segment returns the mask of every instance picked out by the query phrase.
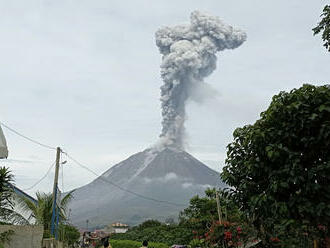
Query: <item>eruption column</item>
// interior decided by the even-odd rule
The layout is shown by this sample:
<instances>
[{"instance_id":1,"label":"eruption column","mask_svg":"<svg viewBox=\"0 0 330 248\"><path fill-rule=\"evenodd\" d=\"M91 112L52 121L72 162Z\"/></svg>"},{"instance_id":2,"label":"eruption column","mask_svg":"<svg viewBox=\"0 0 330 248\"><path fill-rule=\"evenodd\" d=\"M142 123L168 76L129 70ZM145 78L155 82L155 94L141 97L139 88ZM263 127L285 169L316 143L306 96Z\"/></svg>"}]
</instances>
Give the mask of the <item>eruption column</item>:
<instances>
[{"instance_id":1,"label":"eruption column","mask_svg":"<svg viewBox=\"0 0 330 248\"><path fill-rule=\"evenodd\" d=\"M156 43L162 55L161 74L164 83L161 87L162 125L162 131L160 135L161 143L166 146L173 146L182 149L183 147L185 112L185 103L194 89L196 85L203 83L203 79L212 73L216 68L216 53L225 49L233 49L238 47L246 40L246 36L245 32L236 29L222 22L219 18L197 11L191 13L190 24L171 27L166 27L159 29L156 33Z\"/></svg>"}]
</instances>

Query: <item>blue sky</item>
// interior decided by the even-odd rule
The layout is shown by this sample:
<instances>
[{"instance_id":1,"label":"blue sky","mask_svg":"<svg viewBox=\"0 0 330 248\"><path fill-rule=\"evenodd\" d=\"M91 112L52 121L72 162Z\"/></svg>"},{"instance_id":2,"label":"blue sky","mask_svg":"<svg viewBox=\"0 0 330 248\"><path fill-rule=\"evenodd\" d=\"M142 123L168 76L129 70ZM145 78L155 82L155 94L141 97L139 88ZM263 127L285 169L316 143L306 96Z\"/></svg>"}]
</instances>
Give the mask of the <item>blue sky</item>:
<instances>
[{"instance_id":1,"label":"blue sky","mask_svg":"<svg viewBox=\"0 0 330 248\"><path fill-rule=\"evenodd\" d=\"M161 128L161 119L159 98L161 82L159 65L161 58L154 41L154 34L160 26L188 23L190 13L195 10L205 11L218 16L227 23L244 30L248 36L247 41L238 49L218 53L218 69L206 80L218 93L217 97L203 103L188 102L186 127L188 135L187 151L219 172L224 163L226 146L232 139L232 133L235 128L255 121L270 102L272 96L282 90L289 90L305 83L322 84L329 83L330 73L329 67L330 56L322 46L321 37L313 37L311 29L317 24L322 8L328 1L291 0L287 1L238 0L234 1L212 0L153 1L149 0L124 1L86 0L46 0L40 1L0 0L0 80L2 87L0 102L0 120L19 131L44 143L62 147L74 157L100 173L129 156L148 147L156 142ZM27 188L42 176L55 159L55 153L27 142L4 129L10 152L10 161L0 163L10 165L15 175L17 187ZM64 184L66 190L89 183L95 176L68 162L64 170ZM37 187L28 192L32 193L37 189L51 192L53 176L51 172L48 177Z\"/></svg>"}]
</instances>

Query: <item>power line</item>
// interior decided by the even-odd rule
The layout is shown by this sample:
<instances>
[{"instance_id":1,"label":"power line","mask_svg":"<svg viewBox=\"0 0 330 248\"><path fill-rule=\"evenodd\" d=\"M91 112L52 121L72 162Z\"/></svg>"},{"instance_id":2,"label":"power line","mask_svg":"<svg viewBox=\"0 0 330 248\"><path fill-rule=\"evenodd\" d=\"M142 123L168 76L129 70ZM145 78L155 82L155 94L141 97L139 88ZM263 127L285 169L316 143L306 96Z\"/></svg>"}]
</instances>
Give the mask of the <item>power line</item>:
<instances>
[{"instance_id":1,"label":"power line","mask_svg":"<svg viewBox=\"0 0 330 248\"><path fill-rule=\"evenodd\" d=\"M30 190L40 183L41 181L45 179L50 172L53 167L54 167L55 163L54 161L47 171L43 177L41 178L35 183L30 187L25 189L23 189L23 191L27 191Z\"/></svg>"},{"instance_id":2,"label":"power line","mask_svg":"<svg viewBox=\"0 0 330 248\"><path fill-rule=\"evenodd\" d=\"M160 203L164 203L169 205L180 206L187 206L185 205L172 202L164 200L161 200L146 196L143 195L130 190L108 180L101 175L101 176L78 161L65 152L61 152L63 153L70 159L78 165L93 174L98 177L105 182L121 190L134 195L143 199ZM58 149L57 148L44 144L26 136L17 131L1 122L0 121L0 125L4 126L6 128L17 135L31 142L48 149L54 150ZM55 161L48 170L46 174L32 186L23 190L29 190L31 189L41 182L49 173L55 164ZM64 186L63 180L62 182L62 186Z\"/></svg>"},{"instance_id":3,"label":"power line","mask_svg":"<svg viewBox=\"0 0 330 248\"><path fill-rule=\"evenodd\" d=\"M20 136L25 139L30 141L31 142L48 149L55 150L56 150L56 148L39 142L33 139L28 137L13 129L6 125L2 122L0 122L0 124L12 132Z\"/></svg>"},{"instance_id":4,"label":"power line","mask_svg":"<svg viewBox=\"0 0 330 248\"><path fill-rule=\"evenodd\" d=\"M142 198L146 200L152 201L160 203L164 203L170 205L178 206L182 207L183 206L187 206L184 204L180 204L164 200L161 200L146 196L139 193L134 192L108 180L102 175L99 175L95 172L72 157L68 154L69 153L64 152L65 155L74 162L81 167L86 170L93 174L99 178L103 181L121 190L136 196Z\"/></svg>"}]
</instances>

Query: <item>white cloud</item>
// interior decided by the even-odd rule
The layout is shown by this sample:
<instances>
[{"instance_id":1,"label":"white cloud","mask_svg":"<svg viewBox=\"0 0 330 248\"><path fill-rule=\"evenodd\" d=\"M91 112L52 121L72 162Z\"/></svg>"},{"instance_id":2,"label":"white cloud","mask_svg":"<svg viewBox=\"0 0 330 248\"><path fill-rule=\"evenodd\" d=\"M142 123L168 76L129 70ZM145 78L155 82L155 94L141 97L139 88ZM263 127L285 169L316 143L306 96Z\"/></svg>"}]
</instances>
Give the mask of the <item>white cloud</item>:
<instances>
[{"instance_id":1,"label":"white cloud","mask_svg":"<svg viewBox=\"0 0 330 248\"><path fill-rule=\"evenodd\" d=\"M171 172L169 173L167 173L164 177L148 178L147 177L143 178L144 182L147 183L151 183L155 182L162 183L166 183L170 181L182 180L186 180L183 178L179 178L175 173Z\"/></svg>"}]
</instances>

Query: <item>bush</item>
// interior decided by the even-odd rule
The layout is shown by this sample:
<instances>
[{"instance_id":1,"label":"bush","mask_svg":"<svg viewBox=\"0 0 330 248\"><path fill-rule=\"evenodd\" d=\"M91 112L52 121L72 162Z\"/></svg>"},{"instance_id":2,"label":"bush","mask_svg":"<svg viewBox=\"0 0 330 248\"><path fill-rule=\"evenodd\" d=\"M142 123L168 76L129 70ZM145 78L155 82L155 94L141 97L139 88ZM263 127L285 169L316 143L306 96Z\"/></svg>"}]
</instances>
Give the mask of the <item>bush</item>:
<instances>
[{"instance_id":1,"label":"bush","mask_svg":"<svg viewBox=\"0 0 330 248\"><path fill-rule=\"evenodd\" d=\"M317 236L321 238L326 235L330 220L330 155L329 151L330 143L330 85L320 86L304 85L303 87L287 92L281 92L273 97L272 101L267 110L261 113L260 118L252 125L247 125L234 131L234 141L228 145L226 164L221 175L224 182L231 186L232 195L243 211L254 219L254 225L258 228L264 242L272 242L280 240L286 242L291 238L296 242L295 247L300 247L300 240L307 237L312 240ZM280 242L286 247L294 247L292 243L288 244Z\"/></svg>"},{"instance_id":2,"label":"bush","mask_svg":"<svg viewBox=\"0 0 330 248\"><path fill-rule=\"evenodd\" d=\"M113 233L111 237L115 240L131 240L140 242L144 240L147 240L151 242L160 242L168 245L179 244L187 244L192 240L193 236L191 232L191 229L184 226L176 225L177 224L170 225L166 225L161 223L157 221L148 221L138 226L131 228L127 233L114 234Z\"/></svg>"},{"instance_id":3,"label":"bush","mask_svg":"<svg viewBox=\"0 0 330 248\"><path fill-rule=\"evenodd\" d=\"M110 245L111 243L112 248L138 248L142 246L142 243L137 241L125 240L110 240ZM159 248L168 248L168 245L167 245L163 243L156 243L150 242L148 246L148 247Z\"/></svg>"}]
</instances>

